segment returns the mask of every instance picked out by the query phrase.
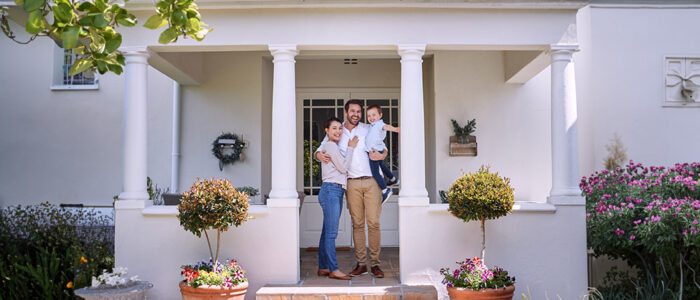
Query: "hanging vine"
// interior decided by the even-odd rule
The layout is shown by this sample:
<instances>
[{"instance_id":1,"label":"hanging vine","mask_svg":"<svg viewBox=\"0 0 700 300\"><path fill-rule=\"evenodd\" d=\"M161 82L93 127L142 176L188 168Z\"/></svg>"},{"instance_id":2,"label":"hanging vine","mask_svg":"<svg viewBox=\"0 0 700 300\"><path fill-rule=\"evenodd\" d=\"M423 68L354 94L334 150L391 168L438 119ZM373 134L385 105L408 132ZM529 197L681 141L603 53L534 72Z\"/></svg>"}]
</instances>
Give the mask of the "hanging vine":
<instances>
[{"instance_id":1,"label":"hanging vine","mask_svg":"<svg viewBox=\"0 0 700 300\"><path fill-rule=\"evenodd\" d=\"M20 5L28 15L25 29L31 36L27 42L19 41L10 26L8 7L0 8L0 28L7 37L20 44L26 44L38 37L50 37L60 48L71 49L80 57L73 65L69 72L70 77L89 69L101 73L111 72L121 74L126 60L119 50L122 42L122 35L115 30L120 26L133 27L138 23L137 18L124 7L126 0L122 3L112 0L15 0L15 4ZM212 29L206 28L207 24L203 23L197 6L193 0L158 0L155 5L155 12L143 26L152 30L168 26L160 35L158 43L167 44L177 41L178 37L191 37L200 42ZM51 25L46 19L53 19Z\"/></svg>"}]
</instances>

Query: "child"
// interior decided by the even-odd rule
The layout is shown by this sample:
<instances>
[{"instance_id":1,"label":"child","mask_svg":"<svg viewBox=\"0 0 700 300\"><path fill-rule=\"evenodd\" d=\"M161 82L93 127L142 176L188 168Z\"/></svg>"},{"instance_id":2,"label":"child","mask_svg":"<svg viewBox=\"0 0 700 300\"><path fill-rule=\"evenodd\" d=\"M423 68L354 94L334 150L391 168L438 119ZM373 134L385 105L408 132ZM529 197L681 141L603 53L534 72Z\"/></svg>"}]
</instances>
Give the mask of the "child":
<instances>
[{"instance_id":1,"label":"child","mask_svg":"<svg viewBox=\"0 0 700 300\"><path fill-rule=\"evenodd\" d=\"M390 131L398 133L400 132L400 128L385 124L382 119L382 112L380 106L376 105L371 105L366 109L367 119L371 126L366 136L365 143L365 151L370 152L374 149L375 150L382 153L388 149L383 142L386 136L386 131ZM382 191L382 205L392 194L391 189L387 188L387 185L391 186L399 183L399 181L393 174L389 168L385 165L383 161L374 161L370 160L370 169L374 178ZM386 184L384 179L379 172L380 167L382 172L389 180Z\"/></svg>"}]
</instances>

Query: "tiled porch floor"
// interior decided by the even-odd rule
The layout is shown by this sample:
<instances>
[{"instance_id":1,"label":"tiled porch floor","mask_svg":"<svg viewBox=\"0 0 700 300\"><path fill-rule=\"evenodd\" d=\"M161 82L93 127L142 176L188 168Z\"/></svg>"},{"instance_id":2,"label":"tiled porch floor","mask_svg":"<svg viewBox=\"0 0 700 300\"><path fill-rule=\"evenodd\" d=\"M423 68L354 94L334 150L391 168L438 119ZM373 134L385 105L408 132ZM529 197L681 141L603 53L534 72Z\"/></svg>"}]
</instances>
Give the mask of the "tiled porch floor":
<instances>
[{"instance_id":1,"label":"tiled porch floor","mask_svg":"<svg viewBox=\"0 0 700 300\"><path fill-rule=\"evenodd\" d=\"M337 280L317 276L318 260L317 251L308 251L302 248L300 253L301 267L300 282L294 285L267 285L256 292L256 300L437 300L437 290L432 286L408 286L400 284L399 265L399 248L383 248L380 255L381 267L385 274L385 278L375 278L371 275L367 274L355 277L351 280ZM348 273L355 267L354 251L346 248L337 250L338 265L343 272Z\"/></svg>"},{"instance_id":2,"label":"tiled porch floor","mask_svg":"<svg viewBox=\"0 0 700 300\"><path fill-rule=\"evenodd\" d=\"M380 267L385 274L385 278L376 278L370 274L367 274L355 277L351 280L339 280L322 277L317 276L318 264L318 254L316 250L310 251L306 249L301 249L300 255L301 261L301 270L299 286L321 286L325 287L358 286L396 286L400 285L399 263L399 248L395 247L383 247L380 253L380 259L381 263ZM354 249L350 248L339 248L336 252L338 263L340 270L347 274L355 267Z\"/></svg>"}]
</instances>

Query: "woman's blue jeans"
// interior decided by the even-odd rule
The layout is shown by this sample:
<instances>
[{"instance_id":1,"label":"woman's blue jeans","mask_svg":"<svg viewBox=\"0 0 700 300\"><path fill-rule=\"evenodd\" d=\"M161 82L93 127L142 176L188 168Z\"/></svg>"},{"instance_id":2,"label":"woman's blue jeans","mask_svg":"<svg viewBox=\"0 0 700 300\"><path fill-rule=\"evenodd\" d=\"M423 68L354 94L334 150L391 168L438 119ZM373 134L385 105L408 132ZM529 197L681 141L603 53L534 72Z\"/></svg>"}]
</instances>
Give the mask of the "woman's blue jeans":
<instances>
[{"instance_id":1,"label":"woman's blue jeans","mask_svg":"<svg viewBox=\"0 0 700 300\"><path fill-rule=\"evenodd\" d=\"M318 199L323 211L323 225L319 243L319 269L328 269L332 271L338 270L336 254L335 243L338 232L339 220L342 210L344 190L340 184L328 182L323 182L319 194Z\"/></svg>"}]
</instances>

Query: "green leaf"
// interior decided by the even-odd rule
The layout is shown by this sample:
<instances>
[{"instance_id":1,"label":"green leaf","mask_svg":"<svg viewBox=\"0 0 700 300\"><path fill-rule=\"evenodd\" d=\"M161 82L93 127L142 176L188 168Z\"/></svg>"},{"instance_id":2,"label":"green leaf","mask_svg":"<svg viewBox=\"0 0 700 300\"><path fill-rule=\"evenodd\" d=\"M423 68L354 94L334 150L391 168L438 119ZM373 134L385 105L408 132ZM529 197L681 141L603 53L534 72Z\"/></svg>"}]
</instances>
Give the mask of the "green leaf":
<instances>
[{"instance_id":1,"label":"green leaf","mask_svg":"<svg viewBox=\"0 0 700 300\"><path fill-rule=\"evenodd\" d=\"M75 47L77 45L79 32L80 30L80 26L76 25L72 25L74 26L69 26L65 28L62 34L63 46L64 49L71 49Z\"/></svg>"},{"instance_id":2,"label":"green leaf","mask_svg":"<svg viewBox=\"0 0 700 300\"><path fill-rule=\"evenodd\" d=\"M104 51L106 42L103 36L94 30L90 32L90 37L91 41L90 45L90 49L94 52L100 53Z\"/></svg>"},{"instance_id":3,"label":"green leaf","mask_svg":"<svg viewBox=\"0 0 700 300\"><path fill-rule=\"evenodd\" d=\"M134 26L137 22L137 20L134 15L130 14L119 14L117 18L117 23L127 27L131 27Z\"/></svg>"},{"instance_id":4,"label":"green leaf","mask_svg":"<svg viewBox=\"0 0 700 300\"><path fill-rule=\"evenodd\" d=\"M46 2L45 1L47 0L25 0L23 4L23 9L27 12L31 12L38 9L43 6L44 6Z\"/></svg>"},{"instance_id":5,"label":"green leaf","mask_svg":"<svg viewBox=\"0 0 700 300\"><path fill-rule=\"evenodd\" d=\"M108 64L107 66L109 70L113 72L118 75L119 75L123 72L123 68L120 65L116 64Z\"/></svg>"},{"instance_id":6,"label":"green leaf","mask_svg":"<svg viewBox=\"0 0 700 300\"><path fill-rule=\"evenodd\" d=\"M124 65L125 65L125 57L121 54L117 54L116 59L117 60L119 64Z\"/></svg>"},{"instance_id":7,"label":"green leaf","mask_svg":"<svg viewBox=\"0 0 700 300\"><path fill-rule=\"evenodd\" d=\"M201 25L200 24L199 20L195 18L190 18L188 20L186 28L190 31L195 32L199 30Z\"/></svg>"},{"instance_id":8,"label":"green leaf","mask_svg":"<svg viewBox=\"0 0 700 300\"><path fill-rule=\"evenodd\" d=\"M185 23L187 20L186 14L181 10L175 10L172 15L173 23L176 25L181 26L185 25Z\"/></svg>"},{"instance_id":9,"label":"green leaf","mask_svg":"<svg viewBox=\"0 0 700 300\"><path fill-rule=\"evenodd\" d=\"M55 17L61 21L61 22L66 23L70 22L73 16L72 10L71 6L65 3L59 3L59 4L53 7L52 9Z\"/></svg>"},{"instance_id":10,"label":"green leaf","mask_svg":"<svg viewBox=\"0 0 700 300\"><path fill-rule=\"evenodd\" d=\"M26 31L31 34L37 34L49 26L44 18L41 10L33 10L29 15L26 26Z\"/></svg>"},{"instance_id":11,"label":"green leaf","mask_svg":"<svg viewBox=\"0 0 700 300\"><path fill-rule=\"evenodd\" d=\"M108 7L105 1L103 0L95 0L95 5L97 9L101 12L107 9Z\"/></svg>"},{"instance_id":12,"label":"green leaf","mask_svg":"<svg viewBox=\"0 0 700 300\"><path fill-rule=\"evenodd\" d=\"M193 37L198 41L202 41L208 33L212 31L213 29L214 28L210 29L203 28L198 31L197 31Z\"/></svg>"},{"instance_id":13,"label":"green leaf","mask_svg":"<svg viewBox=\"0 0 700 300\"><path fill-rule=\"evenodd\" d=\"M178 32L173 28L169 28L165 30L164 30L159 37L158 43L162 44L168 44L173 42L177 40L178 34Z\"/></svg>"},{"instance_id":14,"label":"green leaf","mask_svg":"<svg viewBox=\"0 0 700 300\"><path fill-rule=\"evenodd\" d=\"M97 8L90 2L84 2L80 4L77 9L78 10L82 12L85 12L90 11Z\"/></svg>"},{"instance_id":15,"label":"green leaf","mask_svg":"<svg viewBox=\"0 0 700 300\"><path fill-rule=\"evenodd\" d=\"M72 65L72 66L69 73L69 76L72 76L78 74L87 70L93 65L92 61L88 58L82 58L78 60Z\"/></svg>"},{"instance_id":16,"label":"green leaf","mask_svg":"<svg viewBox=\"0 0 700 300\"><path fill-rule=\"evenodd\" d=\"M106 53L111 53L117 49L118 49L121 44L122 40L122 35L117 33L117 34L112 37L106 41L105 50Z\"/></svg>"},{"instance_id":17,"label":"green leaf","mask_svg":"<svg viewBox=\"0 0 700 300\"><path fill-rule=\"evenodd\" d=\"M167 25L167 20L163 18L160 15L156 14L149 18L143 26L150 29L157 29Z\"/></svg>"},{"instance_id":18,"label":"green leaf","mask_svg":"<svg viewBox=\"0 0 700 300\"><path fill-rule=\"evenodd\" d=\"M193 9L187 9L187 17L190 18L196 18L197 20L201 20L201 16L199 12L197 10Z\"/></svg>"},{"instance_id":19,"label":"green leaf","mask_svg":"<svg viewBox=\"0 0 700 300\"><path fill-rule=\"evenodd\" d=\"M85 16L79 20L79 24L85 26L93 26L93 22L94 18L93 16Z\"/></svg>"},{"instance_id":20,"label":"green leaf","mask_svg":"<svg viewBox=\"0 0 700 300\"><path fill-rule=\"evenodd\" d=\"M93 25L98 28L103 28L109 24L109 21L105 18L104 14L100 13L96 15L95 14L93 21Z\"/></svg>"},{"instance_id":21,"label":"green leaf","mask_svg":"<svg viewBox=\"0 0 700 300\"><path fill-rule=\"evenodd\" d=\"M101 74L105 74L108 69L107 64L105 62L98 60L97 63L98 72Z\"/></svg>"}]
</instances>

